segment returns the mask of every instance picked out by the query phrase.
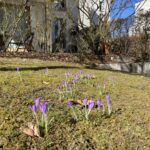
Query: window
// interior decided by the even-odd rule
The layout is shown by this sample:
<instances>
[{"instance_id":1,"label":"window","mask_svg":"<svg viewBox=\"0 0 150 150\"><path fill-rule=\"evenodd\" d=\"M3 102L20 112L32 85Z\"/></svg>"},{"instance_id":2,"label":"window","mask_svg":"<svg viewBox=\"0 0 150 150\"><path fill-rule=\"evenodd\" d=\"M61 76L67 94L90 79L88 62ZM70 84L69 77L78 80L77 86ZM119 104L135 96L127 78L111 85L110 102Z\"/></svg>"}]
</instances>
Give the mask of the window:
<instances>
[{"instance_id":1,"label":"window","mask_svg":"<svg viewBox=\"0 0 150 150\"><path fill-rule=\"evenodd\" d=\"M66 8L65 1L66 0L55 0L54 2L54 6L55 10L56 10L60 11L65 9Z\"/></svg>"}]
</instances>

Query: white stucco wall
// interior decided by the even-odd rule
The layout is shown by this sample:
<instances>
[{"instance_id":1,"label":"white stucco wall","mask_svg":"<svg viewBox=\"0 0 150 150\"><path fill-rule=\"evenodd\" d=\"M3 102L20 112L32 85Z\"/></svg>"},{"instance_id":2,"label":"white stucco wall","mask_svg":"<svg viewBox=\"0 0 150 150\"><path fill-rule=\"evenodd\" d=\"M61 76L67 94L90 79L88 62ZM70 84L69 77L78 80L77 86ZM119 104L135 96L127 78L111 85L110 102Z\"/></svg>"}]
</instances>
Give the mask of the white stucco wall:
<instances>
[{"instance_id":1,"label":"white stucco wall","mask_svg":"<svg viewBox=\"0 0 150 150\"><path fill-rule=\"evenodd\" d=\"M103 15L108 14L108 11L110 7L110 0L106 1L108 0L79 0L80 16L79 24L81 24L85 27L89 27L92 24L97 25L99 21L99 15L101 14ZM100 9L100 4L102 1L102 6L101 11L100 11L99 7ZM109 18L109 15L108 16Z\"/></svg>"},{"instance_id":2,"label":"white stucco wall","mask_svg":"<svg viewBox=\"0 0 150 150\"><path fill-rule=\"evenodd\" d=\"M149 11L150 11L150 0L144 0L135 4L135 12L134 17L135 15L134 23L132 27L130 27L129 32L129 36L131 36L137 34L137 33L136 29L141 32L143 32L143 28L146 24L147 27L148 23L145 24L144 20L142 20L138 18L140 14L144 14ZM150 20L149 21L150 23Z\"/></svg>"},{"instance_id":3,"label":"white stucco wall","mask_svg":"<svg viewBox=\"0 0 150 150\"><path fill-rule=\"evenodd\" d=\"M81 25L82 24L84 25L82 26L89 27L91 23L90 22L90 18L88 17L92 16L93 15L93 19L93 23L97 24L98 19L98 15L100 14L99 8L96 12L95 10L97 9L97 5L95 5L99 3L99 0L80 0L79 3L79 8L81 9L80 12ZM95 14L94 16L93 14L94 11L95 13ZM89 14L90 16L88 16Z\"/></svg>"},{"instance_id":4,"label":"white stucco wall","mask_svg":"<svg viewBox=\"0 0 150 150\"><path fill-rule=\"evenodd\" d=\"M147 12L145 11L150 11L150 0L144 0L135 4L135 15L139 15L137 14L141 12L140 11L143 13Z\"/></svg>"}]
</instances>

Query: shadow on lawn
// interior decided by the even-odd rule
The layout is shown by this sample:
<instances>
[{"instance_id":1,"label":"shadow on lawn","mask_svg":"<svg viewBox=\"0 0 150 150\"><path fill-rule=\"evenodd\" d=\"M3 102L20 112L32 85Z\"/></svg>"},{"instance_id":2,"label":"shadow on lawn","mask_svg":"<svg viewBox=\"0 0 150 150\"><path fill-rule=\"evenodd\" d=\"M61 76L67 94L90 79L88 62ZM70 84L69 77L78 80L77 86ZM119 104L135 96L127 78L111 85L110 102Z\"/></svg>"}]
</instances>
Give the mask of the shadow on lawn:
<instances>
[{"instance_id":1,"label":"shadow on lawn","mask_svg":"<svg viewBox=\"0 0 150 150\"><path fill-rule=\"evenodd\" d=\"M46 67L43 66L41 67L20 67L20 71L25 71L29 70L36 71L43 70L47 68L50 69L77 69L80 67L70 66L44 66ZM11 67L2 67L1 66L0 71L17 71L17 68Z\"/></svg>"},{"instance_id":2,"label":"shadow on lawn","mask_svg":"<svg viewBox=\"0 0 150 150\"><path fill-rule=\"evenodd\" d=\"M131 72L123 71L108 69L99 68L99 67L94 65L90 66L92 65L88 66L85 66L86 69L97 70L103 71L107 71L119 73L131 75L141 76L150 77L150 74L146 74L142 73L141 74L139 73L135 73L131 71Z\"/></svg>"}]
</instances>

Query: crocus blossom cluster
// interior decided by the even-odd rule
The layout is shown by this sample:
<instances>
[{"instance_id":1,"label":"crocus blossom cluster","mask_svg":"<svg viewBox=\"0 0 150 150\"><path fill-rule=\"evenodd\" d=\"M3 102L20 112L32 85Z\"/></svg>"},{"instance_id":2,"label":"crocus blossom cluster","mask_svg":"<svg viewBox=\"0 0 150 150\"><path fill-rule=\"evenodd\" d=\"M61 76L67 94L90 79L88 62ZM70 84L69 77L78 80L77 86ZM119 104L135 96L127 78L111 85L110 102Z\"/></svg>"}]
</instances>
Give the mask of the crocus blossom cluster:
<instances>
[{"instance_id":1,"label":"crocus blossom cluster","mask_svg":"<svg viewBox=\"0 0 150 150\"><path fill-rule=\"evenodd\" d=\"M68 101L68 105L71 110L75 120L84 119L89 120L90 115L93 111L95 108L95 111L101 112L101 108L103 113L98 113L104 115L111 115L112 111L112 102L109 94L106 95L106 93L110 93L111 92L106 92L106 84L98 85L99 95L98 97L101 99L92 100L94 99L91 100L87 97L84 98L79 104L83 105L80 108L75 105L74 100L75 99L76 99L75 95L77 95L76 92L78 83L90 83L89 86L91 85L90 79L92 79L95 77L90 74L85 73L83 70L79 70L74 74L67 72L66 71L64 79L62 79L60 83L57 87L57 90L61 100L61 96L63 96L63 98L72 99ZM39 130L40 134L42 132L40 130L44 131L44 133L48 134L48 121L47 117L48 105L48 101L43 101L42 102L41 97L36 97L38 98L34 99L34 103L31 105L29 107L33 113L36 120ZM109 77L107 82L110 81L114 80L113 79L112 77ZM48 68L47 68L44 70L47 75L48 72ZM17 72L19 72L19 68L17 68Z\"/></svg>"},{"instance_id":2,"label":"crocus blossom cluster","mask_svg":"<svg viewBox=\"0 0 150 150\"><path fill-rule=\"evenodd\" d=\"M76 74L74 74L74 75L69 72L67 72L65 73L66 79L67 80L62 80L60 84L59 84L57 88L58 92L59 92L65 88L66 90L68 88L69 89L73 87L75 87L76 83L77 85L78 80L84 78L84 77L88 79L91 79L92 77L92 75L84 73L84 71L82 70L78 70Z\"/></svg>"},{"instance_id":3,"label":"crocus blossom cluster","mask_svg":"<svg viewBox=\"0 0 150 150\"><path fill-rule=\"evenodd\" d=\"M29 107L33 113L36 119L37 124L40 130L40 127L44 128L46 133L47 133L48 129L47 127L48 125L47 121L47 117L46 113L48 109L48 102L46 101L42 102L40 97L38 97L34 100L34 104L29 106ZM38 109L39 111L41 113L38 113Z\"/></svg>"},{"instance_id":4,"label":"crocus blossom cluster","mask_svg":"<svg viewBox=\"0 0 150 150\"><path fill-rule=\"evenodd\" d=\"M73 113L74 118L77 120L78 120L78 118L75 110L73 106L73 102L74 101L70 100L68 101L68 105L71 109Z\"/></svg>"},{"instance_id":5,"label":"crocus blossom cluster","mask_svg":"<svg viewBox=\"0 0 150 150\"><path fill-rule=\"evenodd\" d=\"M105 107L103 103L102 103L100 99L99 99L96 101L92 100L94 101L90 101L89 102L88 97L85 97L82 102L83 102L84 110L84 115L87 121L89 118L89 116L93 108L97 108L98 109L102 108L103 112L103 114L107 113L105 111ZM107 104L108 111L108 115L112 114L111 113L112 102L111 101L110 95L106 95L105 99ZM74 110L73 105L73 101L68 101L68 105L71 109L72 108L74 116L77 118L76 116L77 116Z\"/></svg>"},{"instance_id":6,"label":"crocus blossom cluster","mask_svg":"<svg viewBox=\"0 0 150 150\"><path fill-rule=\"evenodd\" d=\"M87 120L89 119L89 116L91 111L94 107L95 104L94 101L90 102L88 102L88 97L86 97L83 101L84 106L85 110L84 113L86 114L84 115ZM88 108L88 109L87 110L87 108Z\"/></svg>"},{"instance_id":7,"label":"crocus blossom cluster","mask_svg":"<svg viewBox=\"0 0 150 150\"><path fill-rule=\"evenodd\" d=\"M41 113L45 114L47 111L48 106L48 102L47 101L41 102L41 98L39 97L38 97L34 100L34 104L29 106L32 111L32 112L36 113L38 107L39 109L41 112Z\"/></svg>"},{"instance_id":8,"label":"crocus blossom cluster","mask_svg":"<svg viewBox=\"0 0 150 150\"><path fill-rule=\"evenodd\" d=\"M73 97L73 93L75 90L77 82L80 77L79 75L74 75L69 72L66 72L65 75L66 79L65 80L63 79L57 87L57 91L59 92L59 99L61 100L62 97L65 97L66 94L67 98L69 96L67 96L68 94L71 99Z\"/></svg>"},{"instance_id":9,"label":"crocus blossom cluster","mask_svg":"<svg viewBox=\"0 0 150 150\"><path fill-rule=\"evenodd\" d=\"M41 112L44 114L47 112L48 104L48 102L46 101L42 103L41 103L39 107Z\"/></svg>"}]
</instances>

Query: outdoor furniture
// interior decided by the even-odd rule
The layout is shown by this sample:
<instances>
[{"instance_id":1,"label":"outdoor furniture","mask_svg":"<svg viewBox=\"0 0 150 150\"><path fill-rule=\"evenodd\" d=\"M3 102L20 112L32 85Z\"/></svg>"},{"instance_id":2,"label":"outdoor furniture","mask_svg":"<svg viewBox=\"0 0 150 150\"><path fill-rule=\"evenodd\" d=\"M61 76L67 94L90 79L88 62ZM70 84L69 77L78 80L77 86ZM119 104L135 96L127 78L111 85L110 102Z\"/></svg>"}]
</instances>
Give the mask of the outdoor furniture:
<instances>
[{"instance_id":1,"label":"outdoor furniture","mask_svg":"<svg viewBox=\"0 0 150 150\"><path fill-rule=\"evenodd\" d=\"M23 49L24 51L28 51L28 52L33 50L34 49L32 44L34 36L34 33L30 33L30 34L26 36L25 40L17 41L16 42L13 38L10 42L8 48L15 50L17 52L20 50L18 49Z\"/></svg>"},{"instance_id":2,"label":"outdoor furniture","mask_svg":"<svg viewBox=\"0 0 150 150\"><path fill-rule=\"evenodd\" d=\"M20 45L21 47L21 49L23 45L24 47L24 49L28 51L28 52L33 50L34 49L32 44L34 36L34 33L33 32L31 33L27 36L23 42L17 43L18 46L17 51L20 49Z\"/></svg>"}]
</instances>

